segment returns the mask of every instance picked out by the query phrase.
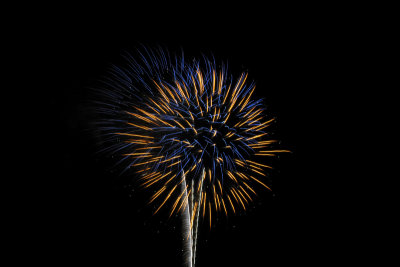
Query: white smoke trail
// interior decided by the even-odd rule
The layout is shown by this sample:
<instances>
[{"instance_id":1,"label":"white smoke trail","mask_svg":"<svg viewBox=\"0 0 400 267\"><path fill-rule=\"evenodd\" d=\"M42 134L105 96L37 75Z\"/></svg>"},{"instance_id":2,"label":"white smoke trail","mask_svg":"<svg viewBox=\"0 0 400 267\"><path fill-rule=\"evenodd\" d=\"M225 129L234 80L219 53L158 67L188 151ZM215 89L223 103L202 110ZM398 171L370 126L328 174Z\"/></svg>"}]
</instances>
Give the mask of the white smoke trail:
<instances>
[{"instance_id":1,"label":"white smoke trail","mask_svg":"<svg viewBox=\"0 0 400 267\"><path fill-rule=\"evenodd\" d=\"M196 194L197 204L197 208L195 216L195 222L193 226L193 258L192 256L193 263L193 267L195 266L196 252L197 237L198 231L198 224L202 197L202 193L203 181L205 177L205 169L203 168L202 172L202 176L200 182L201 183L200 186L199 190Z\"/></svg>"},{"instance_id":2,"label":"white smoke trail","mask_svg":"<svg viewBox=\"0 0 400 267\"><path fill-rule=\"evenodd\" d=\"M205 172L204 167L202 171L202 176L200 182L199 189L195 192L194 184L195 183L191 182L191 193L188 197L186 178L185 176L182 177L183 181L181 184L181 188L184 192L184 202L183 204L185 208L183 209L182 214L183 243L185 263L188 267L195 267L195 258L196 248L198 229L198 225L200 210L201 201L202 195L203 181L205 177ZM194 206L197 206L196 212L193 219L193 224L191 227L191 218L192 220Z\"/></svg>"},{"instance_id":3,"label":"white smoke trail","mask_svg":"<svg viewBox=\"0 0 400 267\"><path fill-rule=\"evenodd\" d=\"M186 178L183 174L183 181L181 184L181 190L184 191L183 199L184 203L183 204L185 208L182 211L182 229L183 249L183 253L185 261L185 265L189 267L193 267L192 264L192 259L193 255L192 250L192 245L193 243L190 224L190 220L191 216L190 211L190 207L188 201L187 189L186 182Z\"/></svg>"}]
</instances>

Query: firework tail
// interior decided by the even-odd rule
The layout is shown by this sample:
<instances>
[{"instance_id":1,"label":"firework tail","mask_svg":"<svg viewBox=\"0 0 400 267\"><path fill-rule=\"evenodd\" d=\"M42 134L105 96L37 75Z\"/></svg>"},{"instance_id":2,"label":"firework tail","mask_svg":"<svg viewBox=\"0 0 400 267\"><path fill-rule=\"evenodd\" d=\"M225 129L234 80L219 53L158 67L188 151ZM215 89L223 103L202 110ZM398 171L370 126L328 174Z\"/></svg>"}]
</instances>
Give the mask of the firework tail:
<instances>
[{"instance_id":1,"label":"firework tail","mask_svg":"<svg viewBox=\"0 0 400 267\"><path fill-rule=\"evenodd\" d=\"M182 177L183 181L181 184L181 189L184 193L184 198L186 202L186 208L182 212L182 220L184 256L185 260L186 266L191 267L195 267L195 261L196 249L198 230L198 225L200 214L200 208L194 208L200 206L201 202L202 195L203 181L205 177L205 169L203 168L202 172L202 176L200 180L200 184L197 191L192 180L190 183L190 196L188 196L188 188L185 175Z\"/></svg>"},{"instance_id":2,"label":"firework tail","mask_svg":"<svg viewBox=\"0 0 400 267\"><path fill-rule=\"evenodd\" d=\"M191 233L190 220L190 206L188 203L188 195L186 182L186 178L183 173L183 181L181 184L181 189L184 193L184 199L186 202L186 206L182 211L182 228L183 250L183 254L185 261L185 265L188 267L192 267L192 256L193 258L192 249L192 242L193 242Z\"/></svg>"},{"instance_id":3,"label":"firework tail","mask_svg":"<svg viewBox=\"0 0 400 267\"><path fill-rule=\"evenodd\" d=\"M194 223L192 228L193 236L193 258L192 256L193 263L193 267L195 266L196 253L196 249L198 230L198 225L200 210L200 206L202 199L202 193L203 181L205 177L205 170L203 167L202 172L202 176L200 182L200 187L198 191L196 193L197 204L198 208L196 210L195 218Z\"/></svg>"}]
</instances>

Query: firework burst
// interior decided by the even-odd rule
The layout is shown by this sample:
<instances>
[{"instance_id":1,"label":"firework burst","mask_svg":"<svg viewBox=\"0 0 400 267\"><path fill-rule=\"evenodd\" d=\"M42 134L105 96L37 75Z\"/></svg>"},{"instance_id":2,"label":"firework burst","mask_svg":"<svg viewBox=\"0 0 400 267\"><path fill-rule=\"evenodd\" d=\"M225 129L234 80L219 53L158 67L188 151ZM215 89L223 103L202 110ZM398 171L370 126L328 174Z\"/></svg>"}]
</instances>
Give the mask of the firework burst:
<instances>
[{"instance_id":1,"label":"firework burst","mask_svg":"<svg viewBox=\"0 0 400 267\"><path fill-rule=\"evenodd\" d=\"M154 193L148 202L156 205L155 213L169 205L169 217L188 209L190 234L197 235L197 217L206 218L211 228L214 214L236 213L240 210L245 210L257 194L257 186L271 190L264 180L265 170L272 167L259 160L263 156L270 157L285 151L271 148L278 141L269 139L267 129L274 120L266 117L261 99L252 99L256 84L248 81L248 73L243 73L235 79L229 76L226 65L217 65L214 59L208 59L185 61L183 55L172 57L162 49L151 50L143 49L137 59L125 54L126 63L124 67L113 67L109 75L103 82L102 90L103 100L98 104L101 116L100 129L113 142L105 149L123 156L122 162L138 173L142 188L154 188Z\"/></svg>"}]
</instances>

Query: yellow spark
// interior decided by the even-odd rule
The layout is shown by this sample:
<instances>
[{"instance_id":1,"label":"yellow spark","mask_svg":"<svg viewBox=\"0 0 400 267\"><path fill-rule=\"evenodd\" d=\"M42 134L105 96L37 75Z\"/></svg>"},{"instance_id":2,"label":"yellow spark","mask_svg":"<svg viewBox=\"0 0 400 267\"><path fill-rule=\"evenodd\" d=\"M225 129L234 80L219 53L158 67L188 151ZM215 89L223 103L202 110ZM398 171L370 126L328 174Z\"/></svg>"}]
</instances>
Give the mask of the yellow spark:
<instances>
[{"instance_id":1,"label":"yellow spark","mask_svg":"<svg viewBox=\"0 0 400 267\"><path fill-rule=\"evenodd\" d=\"M213 70L213 74L212 85L212 96L214 94L215 90L215 70Z\"/></svg>"},{"instance_id":2,"label":"yellow spark","mask_svg":"<svg viewBox=\"0 0 400 267\"><path fill-rule=\"evenodd\" d=\"M216 196L217 203L216 207L216 211L220 211L221 209L221 204L219 199L219 195L218 194L214 195Z\"/></svg>"},{"instance_id":3,"label":"yellow spark","mask_svg":"<svg viewBox=\"0 0 400 267\"><path fill-rule=\"evenodd\" d=\"M219 77L219 82L218 91L218 95L221 95L222 86L224 77L223 78L223 74L221 70Z\"/></svg>"},{"instance_id":4,"label":"yellow spark","mask_svg":"<svg viewBox=\"0 0 400 267\"><path fill-rule=\"evenodd\" d=\"M237 159L235 159L235 161L238 165L243 166L245 166L247 164L241 160Z\"/></svg>"},{"instance_id":5,"label":"yellow spark","mask_svg":"<svg viewBox=\"0 0 400 267\"><path fill-rule=\"evenodd\" d=\"M182 162L180 160L176 162L167 166L167 168L171 167L180 163Z\"/></svg>"},{"instance_id":6,"label":"yellow spark","mask_svg":"<svg viewBox=\"0 0 400 267\"><path fill-rule=\"evenodd\" d=\"M148 138L153 139L155 138L151 136L147 136L135 134L123 133L114 133L118 135L129 136L135 137Z\"/></svg>"},{"instance_id":7,"label":"yellow spark","mask_svg":"<svg viewBox=\"0 0 400 267\"><path fill-rule=\"evenodd\" d=\"M156 86L158 90L167 102L168 103L170 103L170 100L169 99L162 89L154 79L153 81Z\"/></svg>"},{"instance_id":8,"label":"yellow spark","mask_svg":"<svg viewBox=\"0 0 400 267\"><path fill-rule=\"evenodd\" d=\"M217 200L217 196L215 188L215 184L213 184L214 200L216 212L217 210L218 212L217 207L218 207Z\"/></svg>"},{"instance_id":9,"label":"yellow spark","mask_svg":"<svg viewBox=\"0 0 400 267\"><path fill-rule=\"evenodd\" d=\"M271 125L268 124L276 119L274 119L274 118L270 120L258 125L253 126L245 130L245 132L252 130L258 130L258 131L263 129Z\"/></svg>"},{"instance_id":10,"label":"yellow spark","mask_svg":"<svg viewBox=\"0 0 400 267\"><path fill-rule=\"evenodd\" d=\"M249 177L259 183L265 187L269 190L272 191L269 187L254 177L250 175L249 176Z\"/></svg>"},{"instance_id":11,"label":"yellow spark","mask_svg":"<svg viewBox=\"0 0 400 267\"><path fill-rule=\"evenodd\" d=\"M131 123L126 123L129 125L140 128L144 130L152 131L152 128L147 127L139 125L138 125Z\"/></svg>"},{"instance_id":12,"label":"yellow spark","mask_svg":"<svg viewBox=\"0 0 400 267\"><path fill-rule=\"evenodd\" d=\"M211 227L211 218L212 220L211 215L211 204L212 203L208 202L209 206L209 219L210 229Z\"/></svg>"},{"instance_id":13,"label":"yellow spark","mask_svg":"<svg viewBox=\"0 0 400 267\"><path fill-rule=\"evenodd\" d=\"M238 181L237 180L232 173L228 170L227 173L230 178L237 183Z\"/></svg>"},{"instance_id":14,"label":"yellow spark","mask_svg":"<svg viewBox=\"0 0 400 267\"><path fill-rule=\"evenodd\" d=\"M198 70L197 69L197 74L199 79L200 87L200 93L202 94L204 91L204 87L202 73Z\"/></svg>"},{"instance_id":15,"label":"yellow spark","mask_svg":"<svg viewBox=\"0 0 400 267\"><path fill-rule=\"evenodd\" d=\"M239 203L241 204L244 210L246 210L246 208L241 198L240 199L240 195L236 192L235 188L231 188L232 195L233 195L238 202Z\"/></svg>"},{"instance_id":16,"label":"yellow spark","mask_svg":"<svg viewBox=\"0 0 400 267\"><path fill-rule=\"evenodd\" d=\"M248 201L245 197L241 192L240 190L236 190L236 192L238 195L239 196L240 195L242 199L246 202L247 205L248 203Z\"/></svg>"},{"instance_id":17,"label":"yellow spark","mask_svg":"<svg viewBox=\"0 0 400 267\"><path fill-rule=\"evenodd\" d=\"M184 131L185 127L179 123L179 122L174 119L173 121L179 125Z\"/></svg>"},{"instance_id":18,"label":"yellow spark","mask_svg":"<svg viewBox=\"0 0 400 267\"><path fill-rule=\"evenodd\" d=\"M252 168L262 171L263 169L259 166L252 164L248 164L249 167Z\"/></svg>"},{"instance_id":19,"label":"yellow spark","mask_svg":"<svg viewBox=\"0 0 400 267\"><path fill-rule=\"evenodd\" d=\"M205 208L206 202L206 195L207 197L206 192L204 192L204 197L202 198L203 200L203 215L202 213L203 219L205 217L205 213L206 207Z\"/></svg>"},{"instance_id":20,"label":"yellow spark","mask_svg":"<svg viewBox=\"0 0 400 267\"><path fill-rule=\"evenodd\" d=\"M216 111L217 109L215 105L214 108L214 113L212 117L212 121L214 122L216 117Z\"/></svg>"},{"instance_id":21,"label":"yellow spark","mask_svg":"<svg viewBox=\"0 0 400 267\"><path fill-rule=\"evenodd\" d=\"M157 125L155 122L148 119L140 115L133 113L129 112L125 112L130 115L138 118L142 120L152 124L156 124Z\"/></svg>"},{"instance_id":22,"label":"yellow spark","mask_svg":"<svg viewBox=\"0 0 400 267\"><path fill-rule=\"evenodd\" d=\"M147 182L149 181L147 181L141 185L144 186L145 184L145 188L149 187L155 183L161 180L165 177L172 173L171 171L169 172L168 173L163 175L160 177L149 179L153 182L149 183ZM165 184L166 185L172 178L168 180Z\"/></svg>"},{"instance_id":23,"label":"yellow spark","mask_svg":"<svg viewBox=\"0 0 400 267\"><path fill-rule=\"evenodd\" d=\"M267 150L265 151L257 151L260 153L272 153L270 152L275 153L276 153L291 152L288 150Z\"/></svg>"},{"instance_id":24,"label":"yellow spark","mask_svg":"<svg viewBox=\"0 0 400 267\"><path fill-rule=\"evenodd\" d=\"M170 197L171 195L177 187L177 185L175 185L171 191L170 189L170 191L165 199L155 212L154 211L153 215L157 213L159 210L166 202Z\"/></svg>"},{"instance_id":25,"label":"yellow spark","mask_svg":"<svg viewBox=\"0 0 400 267\"><path fill-rule=\"evenodd\" d=\"M230 84L226 93L225 94L224 101L223 99L223 104L225 104L226 99L229 93L231 86L231 84Z\"/></svg>"},{"instance_id":26,"label":"yellow spark","mask_svg":"<svg viewBox=\"0 0 400 267\"><path fill-rule=\"evenodd\" d=\"M222 196L223 194L223 190L222 189L221 182L218 180L217 179L220 190Z\"/></svg>"},{"instance_id":27,"label":"yellow spark","mask_svg":"<svg viewBox=\"0 0 400 267\"><path fill-rule=\"evenodd\" d=\"M173 207L170 213L169 217L171 217L174 211L177 206L177 205L185 192L187 191L188 186L186 186L186 189L182 191L182 192L179 197L178 197L174 203ZM184 179L183 177L182 181Z\"/></svg>"},{"instance_id":28,"label":"yellow spark","mask_svg":"<svg viewBox=\"0 0 400 267\"><path fill-rule=\"evenodd\" d=\"M196 83L193 76L191 76L193 82L195 93L197 104L198 108L199 107L202 117L203 115L203 113L201 107L199 103L198 97L198 93L196 85Z\"/></svg>"},{"instance_id":29,"label":"yellow spark","mask_svg":"<svg viewBox=\"0 0 400 267\"><path fill-rule=\"evenodd\" d=\"M232 92L231 102L233 98L237 98L237 97L239 94L247 78L248 74L246 72L244 79L242 79L244 74L242 73L240 78L236 85L233 94Z\"/></svg>"},{"instance_id":30,"label":"yellow spark","mask_svg":"<svg viewBox=\"0 0 400 267\"><path fill-rule=\"evenodd\" d=\"M152 147L146 147L140 148L136 148L136 150L147 150L159 148L163 148L160 146L154 146Z\"/></svg>"},{"instance_id":31,"label":"yellow spark","mask_svg":"<svg viewBox=\"0 0 400 267\"><path fill-rule=\"evenodd\" d=\"M196 201L194 204L192 215L190 222L190 229L192 229L194 217L195 217L196 212L198 204Z\"/></svg>"},{"instance_id":32,"label":"yellow spark","mask_svg":"<svg viewBox=\"0 0 400 267\"><path fill-rule=\"evenodd\" d=\"M164 108L165 107L167 109L173 114L174 112L169 106L168 104L170 103L166 103L163 101L164 100L160 98L160 101Z\"/></svg>"},{"instance_id":33,"label":"yellow spark","mask_svg":"<svg viewBox=\"0 0 400 267\"><path fill-rule=\"evenodd\" d=\"M256 195L258 195L256 193L246 182L242 181L243 184L251 191Z\"/></svg>"},{"instance_id":34,"label":"yellow spark","mask_svg":"<svg viewBox=\"0 0 400 267\"><path fill-rule=\"evenodd\" d=\"M157 157L145 162L137 163L131 165L133 166L138 166L146 164L157 161L159 159L163 157L164 156L159 156L161 157Z\"/></svg>"},{"instance_id":35,"label":"yellow spark","mask_svg":"<svg viewBox=\"0 0 400 267\"><path fill-rule=\"evenodd\" d=\"M248 197L249 201L252 201L252 199L248 193L246 191L241 185L239 185L239 189Z\"/></svg>"},{"instance_id":36,"label":"yellow spark","mask_svg":"<svg viewBox=\"0 0 400 267\"><path fill-rule=\"evenodd\" d=\"M179 91L180 91L184 98L188 106L190 105L186 96L186 95L177 81L175 81L175 85L176 84Z\"/></svg>"},{"instance_id":37,"label":"yellow spark","mask_svg":"<svg viewBox=\"0 0 400 267\"><path fill-rule=\"evenodd\" d=\"M148 99L154 104L161 110L162 110L163 113L166 114L168 113L152 99L150 98Z\"/></svg>"},{"instance_id":38,"label":"yellow spark","mask_svg":"<svg viewBox=\"0 0 400 267\"><path fill-rule=\"evenodd\" d=\"M223 197L221 195L221 200L225 213L225 215L227 215L227 211L224 201Z\"/></svg>"},{"instance_id":39,"label":"yellow spark","mask_svg":"<svg viewBox=\"0 0 400 267\"><path fill-rule=\"evenodd\" d=\"M166 188L165 186L163 187L153 195L149 203L148 204L152 203L157 197L161 195L161 192L162 194L165 190Z\"/></svg>"},{"instance_id":40,"label":"yellow spark","mask_svg":"<svg viewBox=\"0 0 400 267\"><path fill-rule=\"evenodd\" d=\"M252 137L246 139L249 140L250 140L258 138L263 136L269 133L265 133L257 135L256 135Z\"/></svg>"},{"instance_id":41,"label":"yellow spark","mask_svg":"<svg viewBox=\"0 0 400 267\"><path fill-rule=\"evenodd\" d=\"M171 158L161 161L160 164L163 163L167 162L174 159L181 157L181 155L176 155L178 156L175 156Z\"/></svg>"},{"instance_id":42,"label":"yellow spark","mask_svg":"<svg viewBox=\"0 0 400 267\"><path fill-rule=\"evenodd\" d=\"M256 86L254 86L252 90L249 95L248 95L244 104L242 105L240 110L238 111L240 112L246 107L251 97L251 96L255 90ZM241 102L239 103L239 107L240 106L243 100L244 99L246 98L243 98Z\"/></svg>"},{"instance_id":43,"label":"yellow spark","mask_svg":"<svg viewBox=\"0 0 400 267\"><path fill-rule=\"evenodd\" d=\"M162 86L168 93L172 98L176 104L178 103L172 92L169 90L169 88L162 83L161 84Z\"/></svg>"},{"instance_id":44,"label":"yellow spark","mask_svg":"<svg viewBox=\"0 0 400 267\"><path fill-rule=\"evenodd\" d=\"M186 196L182 202L177 212L179 212L183 207L183 210L185 210L187 205L188 205L188 197L191 193L191 189L190 188L188 192L187 192Z\"/></svg>"},{"instance_id":45,"label":"yellow spark","mask_svg":"<svg viewBox=\"0 0 400 267\"><path fill-rule=\"evenodd\" d=\"M157 176L162 174L159 172L151 172L151 173L144 175L140 178L142 180L150 178L154 176Z\"/></svg>"},{"instance_id":46,"label":"yellow spark","mask_svg":"<svg viewBox=\"0 0 400 267\"><path fill-rule=\"evenodd\" d=\"M247 162L260 166L268 168L273 168L270 166L266 165L256 162L248 160L247 161Z\"/></svg>"},{"instance_id":47,"label":"yellow spark","mask_svg":"<svg viewBox=\"0 0 400 267\"><path fill-rule=\"evenodd\" d=\"M230 195L226 195L231 205L231 207L234 213L236 213L235 210L233 203L231 200L232 199L228 196Z\"/></svg>"}]
</instances>

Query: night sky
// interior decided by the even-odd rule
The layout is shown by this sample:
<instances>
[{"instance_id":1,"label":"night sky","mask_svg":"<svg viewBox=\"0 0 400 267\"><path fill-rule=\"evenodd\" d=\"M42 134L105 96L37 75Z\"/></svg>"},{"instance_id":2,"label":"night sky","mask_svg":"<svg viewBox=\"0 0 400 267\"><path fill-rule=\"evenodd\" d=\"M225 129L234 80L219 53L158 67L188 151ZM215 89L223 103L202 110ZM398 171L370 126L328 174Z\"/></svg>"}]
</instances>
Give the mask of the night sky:
<instances>
[{"instance_id":1,"label":"night sky","mask_svg":"<svg viewBox=\"0 0 400 267\"><path fill-rule=\"evenodd\" d=\"M46 40L32 49L41 60L39 70L45 78L38 90L44 103L41 113L45 123L44 139L42 164L46 166L41 174L35 203L29 209L31 239L28 244L34 257L58 266L65 263L93 266L105 263L109 266L181 266L182 258L179 218L168 219L165 212L151 217L151 209L145 205L149 196L131 184L129 175L118 175L118 171L112 168L115 159L96 156L96 138L91 127L92 115L86 110L91 97L88 87L104 73L109 64L118 61L122 50L133 50L141 43L150 47L160 45L172 51L182 48L187 57L212 53L217 59L228 60L230 68L237 77L241 71L248 71L250 80L255 80L257 97L264 97L268 112L278 119L273 127L274 136L280 140L282 148L293 151L271 162L275 169L270 172L273 192L259 191L260 196L245 214L220 218L210 230L207 224L201 224L198 242L197 266L274 266L286 264L312 264L323 266L329 259L342 217L336 217L335 199L330 199L326 195L335 183L324 163L329 160L325 155L331 144L323 137L327 130L322 110L334 85L325 79L329 72L324 63L335 58L337 51L331 49L333 40L323 33L328 29L304 18L277 17L273 19L258 19L233 25L222 22L210 30L209 24L184 28L173 28L174 23L143 26L133 22L131 27L125 27L123 31L114 24L89 22L85 26L64 24L35 36ZM338 249L335 254L347 253Z\"/></svg>"}]
</instances>

